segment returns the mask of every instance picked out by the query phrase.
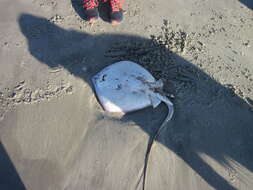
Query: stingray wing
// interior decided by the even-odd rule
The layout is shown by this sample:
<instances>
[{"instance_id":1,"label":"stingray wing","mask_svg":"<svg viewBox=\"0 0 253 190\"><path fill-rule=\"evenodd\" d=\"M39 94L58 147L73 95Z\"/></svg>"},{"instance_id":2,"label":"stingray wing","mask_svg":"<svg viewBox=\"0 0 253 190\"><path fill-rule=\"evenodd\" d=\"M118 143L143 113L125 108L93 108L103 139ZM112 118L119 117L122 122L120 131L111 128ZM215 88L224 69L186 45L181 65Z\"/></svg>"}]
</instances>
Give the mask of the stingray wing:
<instances>
[{"instance_id":1,"label":"stingray wing","mask_svg":"<svg viewBox=\"0 0 253 190\"><path fill-rule=\"evenodd\" d=\"M141 109L155 104L157 106L161 102L156 98L150 98L150 94L148 90L149 87L139 80L140 77L146 81L152 83L156 82L154 78L146 69L135 63L128 61L122 61L111 65L105 68L92 78L93 83L95 88L96 94L103 108L107 111L112 112L116 112L125 113Z\"/></svg>"}]
</instances>

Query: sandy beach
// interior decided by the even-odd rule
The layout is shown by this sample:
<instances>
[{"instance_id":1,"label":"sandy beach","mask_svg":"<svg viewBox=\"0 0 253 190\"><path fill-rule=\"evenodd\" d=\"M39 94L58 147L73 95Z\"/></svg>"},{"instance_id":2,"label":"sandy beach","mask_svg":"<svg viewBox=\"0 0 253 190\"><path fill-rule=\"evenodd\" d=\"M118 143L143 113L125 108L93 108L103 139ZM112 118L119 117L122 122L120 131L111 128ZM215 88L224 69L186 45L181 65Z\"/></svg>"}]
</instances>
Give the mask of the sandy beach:
<instances>
[{"instance_id":1,"label":"sandy beach","mask_svg":"<svg viewBox=\"0 0 253 190\"><path fill-rule=\"evenodd\" d=\"M122 60L134 61L148 70L157 79L164 81L164 91L174 95L173 101L175 110L173 118L154 144L151 152L148 166L145 190L251 190L253 186L253 46L253 1L246 0L125 0L124 10L124 22L118 26L112 26L109 22L106 5L100 4L101 19L92 25L85 21L82 7L81 0L0 0L0 7L0 172L0 190L143 190L143 168L148 142L164 119L167 113L166 106L162 104L155 109L149 108L121 116L108 113L103 110L94 94L91 77L107 66Z\"/></svg>"}]
</instances>

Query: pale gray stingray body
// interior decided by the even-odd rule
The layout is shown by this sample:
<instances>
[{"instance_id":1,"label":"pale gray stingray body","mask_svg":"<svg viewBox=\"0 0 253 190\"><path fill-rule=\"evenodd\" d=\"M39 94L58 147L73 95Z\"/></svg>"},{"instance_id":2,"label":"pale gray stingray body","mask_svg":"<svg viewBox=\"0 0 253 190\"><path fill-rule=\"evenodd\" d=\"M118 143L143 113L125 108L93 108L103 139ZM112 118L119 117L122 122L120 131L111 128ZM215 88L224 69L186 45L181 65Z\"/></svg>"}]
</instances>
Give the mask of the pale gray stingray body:
<instances>
[{"instance_id":1,"label":"pale gray stingray body","mask_svg":"<svg viewBox=\"0 0 253 190\"><path fill-rule=\"evenodd\" d=\"M149 106L157 107L162 101L167 105L168 109L168 114L166 118L153 137L150 137L145 159L143 181L143 189L145 189L145 184L146 172L149 154L153 143L159 135L162 130L166 125L173 115L174 111L172 102L162 93L163 82L159 80L157 82L152 75L145 69L139 65L133 62L127 61L122 61L111 65L105 68L92 78L96 94L102 106L106 111L111 112L125 114L134 111L142 109Z\"/></svg>"}]
</instances>

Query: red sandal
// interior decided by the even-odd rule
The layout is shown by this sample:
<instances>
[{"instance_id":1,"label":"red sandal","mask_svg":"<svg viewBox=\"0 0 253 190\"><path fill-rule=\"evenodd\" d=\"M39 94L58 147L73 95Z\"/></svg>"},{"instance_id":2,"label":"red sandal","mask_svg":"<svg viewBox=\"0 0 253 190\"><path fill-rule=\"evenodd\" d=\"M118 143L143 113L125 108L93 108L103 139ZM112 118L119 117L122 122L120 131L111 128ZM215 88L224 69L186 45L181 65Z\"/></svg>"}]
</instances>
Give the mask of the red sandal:
<instances>
[{"instance_id":1,"label":"red sandal","mask_svg":"<svg viewBox=\"0 0 253 190\"><path fill-rule=\"evenodd\" d=\"M124 0L108 0L110 1L111 9L112 13L111 11L111 23L114 25L120 24L122 22L123 18L123 11L122 7L123 7Z\"/></svg>"},{"instance_id":2,"label":"red sandal","mask_svg":"<svg viewBox=\"0 0 253 190\"><path fill-rule=\"evenodd\" d=\"M87 18L87 22L88 21L92 23L96 21L99 17L99 15L98 8L99 4L98 0L83 0L83 7L85 11L85 14Z\"/></svg>"}]
</instances>

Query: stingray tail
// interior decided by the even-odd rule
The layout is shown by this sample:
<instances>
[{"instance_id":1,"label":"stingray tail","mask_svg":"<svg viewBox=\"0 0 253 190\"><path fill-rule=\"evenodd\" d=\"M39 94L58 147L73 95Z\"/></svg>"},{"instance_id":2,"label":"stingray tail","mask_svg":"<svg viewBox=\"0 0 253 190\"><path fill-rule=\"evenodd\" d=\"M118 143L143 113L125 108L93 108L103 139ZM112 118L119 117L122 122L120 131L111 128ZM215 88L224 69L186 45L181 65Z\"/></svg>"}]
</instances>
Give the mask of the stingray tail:
<instances>
[{"instance_id":1,"label":"stingray tail","mask_svg":"<svg viewBox=\"0 0 253 190\"><path fill-rule=\"evenodd\" d=\"M154 136L149 138L148 146L147 149L145 157L143 172L143 183L142 190L145 190L146 180L146 176L148 164L148 161L152 146L153 142L157 139L161 132L172 118L174 113L174 109L173 104L168 98L159 94L157 94L159 99L160 99L167 105L168 109L168 113L165 119L162 124L157 131Z\"/></svg>"},{"instance_id":2,"label":"stingray tail","mask_svg":"<svg viewBox=\"0 0 253 190\"><path fill-rule=\"evenodd\" d=\"M154 137L154 140L159 136L161 132L167 124L172 118L174 114L174 107L172 102L166 97L159 94L158 95L159 99L160 99L167 105L168 109L168 113L165 119L160 127L158 131Z\"/></svg>"}]
</instances>

